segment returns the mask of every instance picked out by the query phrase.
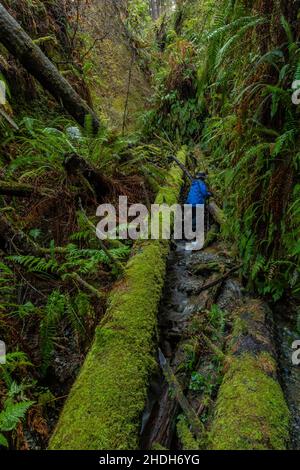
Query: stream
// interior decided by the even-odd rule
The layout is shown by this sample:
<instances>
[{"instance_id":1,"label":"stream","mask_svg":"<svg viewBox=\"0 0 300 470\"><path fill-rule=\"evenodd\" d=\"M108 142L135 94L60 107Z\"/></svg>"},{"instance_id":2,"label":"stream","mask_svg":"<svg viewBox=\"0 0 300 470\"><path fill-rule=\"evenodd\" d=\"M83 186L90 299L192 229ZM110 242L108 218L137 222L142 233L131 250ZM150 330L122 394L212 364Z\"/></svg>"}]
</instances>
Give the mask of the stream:
<instances>
[{"instance_id":1,"label":"stream","mask_svg":"<svg viewBox=\"0 0 300 470\"><path fill-rule=\"evenodd\" d=\"M223 266L226 270L232 268L232 261L221 245L216 244L202 251L189 252L185 250L185 241L176 241L173 245L168 262L168 272L164 295L159 314L160 348L172 367L183 387L189 389L189 383L192 372L200 370L203 375L212 369L214 365L208 357L204 354L197 357L192 368L188 371L181 371L183 364L187 362L186 350L191 340L190 327L195 320L197 329L197 318L203 316L203 312L209 310L214 305L227 312L231 311L242 297L242 287L237 279L233 277L211 289L198 293L200 287L208 282L213 281L220 276L219 267ZM176 433L176 419L180 409L176 401L171 396L168 385L161 373L153 377L148 396L148 402L143 416L141 433L142 437L142 448L150 449L156 444L169 449L178 449L178 443ZM197 410L201 409L201 393L192 393L189 399Z\"/></svg>"},{"instance_id":2,"label":"stream","mask_svg":"<svg viewBox=\"0 0 300 470\"><path fill-rule=\"evenodd\" d=\"M234 264L222 243L218 242L199 252L190 252L185 250L185 241L174 241L168 262L165 290L159 314L159 346L172 368L190 403L204 424L208 423L222 378L216 362L200 343L200 349L190 369L186 371L184 366L187 362L187 351L194 333L193 328L207 329L207 312L217 307L224 313L222 329L222 333L218 339L218 347L222 350L225 346L225 338L230 332L230 324L227 320L231 313L247 295L238 277L233 274L230 278L214 287L199 293L199 288L220 277L220 265L222 272L230 270ZM162 448L176 450L182 448L177 436L176 428L180 407L170 392L169 386L160 371L153 376L149 389L147 405L143 414L141 434L141 449L151 449L158 445ZM275 310L275 341L277 345L279 376L292 416L290 445L292 449L300 450L300 366L293 366L291 358L292 352L291 345L294 340L300 339L290 318L285 318ZM207 396L201 388L194 390L191 378L199 373L210 378L210 403L206 410L203 406L203 398Z\"/></svg>"}]
</instances>

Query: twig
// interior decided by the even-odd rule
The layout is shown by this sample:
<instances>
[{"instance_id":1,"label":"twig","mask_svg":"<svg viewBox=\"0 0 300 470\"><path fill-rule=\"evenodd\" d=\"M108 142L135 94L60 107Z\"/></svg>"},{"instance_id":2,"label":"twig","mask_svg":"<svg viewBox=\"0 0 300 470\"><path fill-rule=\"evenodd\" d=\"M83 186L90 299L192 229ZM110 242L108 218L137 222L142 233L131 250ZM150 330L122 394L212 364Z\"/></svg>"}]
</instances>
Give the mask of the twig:
<instances>
[{"instance_id":1,"label":"twig","mask_svg":"<svg viewBox=\"0 0 300 470\"><path fill-rule=\"evenodd\" d=\"M204 431L204 425L199 419L195 411L190 404L185 396L181 387L169 364L162 351L159 348L159 357L160 365L162 369L167 382L175 394L176 399L186 416L190 424L195 437L201 437Z\"/></svg>"},{"instance_id":2,"label":"twig","mask_svg":"<svg viewBox=\"0 0 300 470\"><path fill-rule=\"evenodd\" d=\"M68 276L69 277L76 282L77 282L81 285L86 289L90 291L90 292L101 300L103 300L106 298L105 294L101 292L97 289L88 283L84 280L76 273L73 273Z\"/></svg>"},{"instance_id":3,"label":"twig","mask_svg":"<svg viewBox=\"0 0 300 470\"><path fill-rule=\"evenodd\" d=\"M123 120L122 133L124 137L126 126L126 124L128 112L129 96L131 84L133 67L134 62L135 58L135 50L132 51L132 56L130 66L128 79L128 83L127 90L125 106L124 111Z\"/></svg>"},{"instance_id":4,"label":"twig","mask_svg":"<svg viewBox=\"0 0 300 470\"><path fill-rule=\"evenodd\" d=\"M186 167L173 155L171 155L171 157L175 162L182 170L191 181L195 180L194 179L194 178Z\"/></svg>"},{"instance_id":5,"label":"twig","mask_svg":"<svg viewBox=\"0 0 300 470\"><path fill-rule=\"evenodd\" d=\"M214 287L220 283L224 282L226 280L234 273L243 267L243 264L240 265L235 267L230 270L222 276L214 281L203 286L197 291L197 294L199 294L206 290L210 289L210 288Z\"/></svg>"},{"instance_id":6,"label":"twig","mask_svg":"<svg viewBox=\"0 0 300 470\"><path fill-rule=\"evenodd\" d=\"M222 361L224 361L225 357L225 355L221 350L221 349L216 346L204 333L202 333L202 337L210 350L213 354L217 356L217 358L221 360Z\"/></svg>"},{"instance_id":7,"label":"twig","mask_svg":"<svg viewBox=\"0 0 300 470\"><path fill-rule=\"evenodd\" d=\"M75 48L75 44L74 44L79 28L80 12L81 0L77 0L76 5L76 23L72 37L70 38L70 42L69 59L73 53Z\"/></svg>"},{"instance_id":8,"label":"twig","mask_svg":"<svg viewBox=\"0 0 300 470\"><path fill-rule=\"evenodd\" d=\"M0 106L0 115L2 115L11 126L12 127L16 130L18 131L19 129L18 125L15 122Z\"/></svg>"},{"instance_id":9,"label":"twig","mask_svg":"<svg viewBox=\"0 0 300 470\"><path fill-rule=\"evenodd\" d=\"M101 37L99 37L95 39L92 45L80 58L80 62L84 62L83 61L94 48L98 41L99 42L100 42L107 38L107 37L109 34L109 32L107 32Z\"/></svg>"}]
</instances>

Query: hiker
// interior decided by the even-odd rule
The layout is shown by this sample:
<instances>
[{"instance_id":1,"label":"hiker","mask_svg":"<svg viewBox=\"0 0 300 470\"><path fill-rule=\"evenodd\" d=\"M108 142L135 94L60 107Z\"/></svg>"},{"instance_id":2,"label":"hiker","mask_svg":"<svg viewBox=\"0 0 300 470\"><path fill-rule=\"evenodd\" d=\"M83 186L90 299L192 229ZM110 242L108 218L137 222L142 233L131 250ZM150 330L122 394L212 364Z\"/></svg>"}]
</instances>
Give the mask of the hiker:
<instances>
[{"instance_id":1,"label":"hiker","mask_svg":"<svg viewBox=\"0 0 300 470\"><path fill-rule=\"evenodd\" d=\"M196 211L197 205L205 205L207 199L211 197L212 193L208 189L207 185L205 181L207 177L206 173L198 173L195 177L192 183L186 202L187 205L191 205L193 209L193 220L192 224L193 226L193 230L197 229L196 228Z\"/></svg>"}]
</instances>

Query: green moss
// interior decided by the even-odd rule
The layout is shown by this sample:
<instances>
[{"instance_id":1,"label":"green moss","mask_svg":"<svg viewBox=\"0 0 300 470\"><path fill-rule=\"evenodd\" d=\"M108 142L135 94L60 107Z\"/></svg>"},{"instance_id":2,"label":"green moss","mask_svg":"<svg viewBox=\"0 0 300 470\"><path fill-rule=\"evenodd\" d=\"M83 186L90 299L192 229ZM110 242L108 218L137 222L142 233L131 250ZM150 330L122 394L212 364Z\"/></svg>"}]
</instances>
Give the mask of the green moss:
<instances>
[{"instance_id":1,"label":"green moss","mask_svg":"<svg viewBox=\"0 0 300 470\"><path fill-rule=\"evenodd\" d=\"M158 308L164 283L166 261L169 250L169 242L157 240L143 242L139 241L135 246L133 255L127 266L124 278L115 288L110 297L109 306L106 316L97 330L95 340L65 405L58 424L50 443L50 449L114 450L137 449L139 440L140 420L145 404L150 373L156 365L154 358ZM175 202L178 198L183 175L172 167L170 174L173 196L169 199ZM184 163L185 152L181 152L179 156Z\"/></svg>"},{"instance_id":2,"label":"green moss","mask_svg":"<svg viewBox=\"0 0 300 470\"><path fill-rule=\"evenodd\" d=\"M217 450L266 450L270 449L281 450L285 449L289 438L289 412L279 383L269 374L277 369L273 359L269 354L264 352L257 357L247 354L237 357L232 357L218 397L214 421L212 427L212 449Z\"/></svg>"},{"instance_id":3,"label":"green moss","mask_svg":"<svg viewBox=\"0 0 300 470\"><path fill-rule=\"evenodd\" d=\"M187 451L198 450L202 448L203 448L202 444L195 439L189 428L188 422L187 422L186 418L182 415L179 419L177 425L177 434L182 445L182 449Z\"/></svg>"},{"instance_id":4,"label":"green moss","mask_svg":"<svg viewBox=\"0 0 300 470\"><path fill-rule=\"evenodd\" d=\"M182 171L178 165L173 165L169 173L168 178L168 184L163 188L159 192L156 199L155 204L163 204L172 205L177 203L182 180ZM177 157L181 162L185 162L186 155L187 149L184 147L178 152Z\"/></svg>"}]
</instances>

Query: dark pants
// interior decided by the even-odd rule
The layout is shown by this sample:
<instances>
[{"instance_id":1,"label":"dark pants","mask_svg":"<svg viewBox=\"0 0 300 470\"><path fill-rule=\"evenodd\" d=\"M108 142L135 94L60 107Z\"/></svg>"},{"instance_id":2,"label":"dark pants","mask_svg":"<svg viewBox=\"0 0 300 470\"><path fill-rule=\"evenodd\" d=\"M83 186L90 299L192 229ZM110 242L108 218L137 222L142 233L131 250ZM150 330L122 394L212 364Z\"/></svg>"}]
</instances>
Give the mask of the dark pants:
<instances>
[{"instance_id":1,"label":"dark pants","mask_svg":"<svg viewBox=\"0 0 300 470\"><path fill-rule=\"evenodd\" d=\"M197 208L198 207L194 206L192 208L192 227L193 231L196 231L197 225Z\"/></svg>"}]
</instances>

